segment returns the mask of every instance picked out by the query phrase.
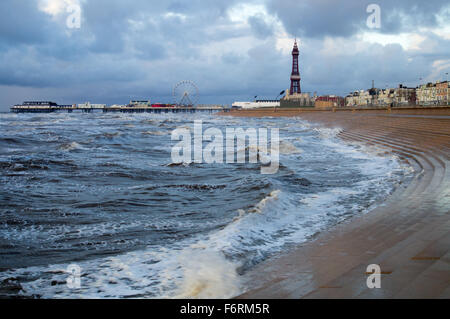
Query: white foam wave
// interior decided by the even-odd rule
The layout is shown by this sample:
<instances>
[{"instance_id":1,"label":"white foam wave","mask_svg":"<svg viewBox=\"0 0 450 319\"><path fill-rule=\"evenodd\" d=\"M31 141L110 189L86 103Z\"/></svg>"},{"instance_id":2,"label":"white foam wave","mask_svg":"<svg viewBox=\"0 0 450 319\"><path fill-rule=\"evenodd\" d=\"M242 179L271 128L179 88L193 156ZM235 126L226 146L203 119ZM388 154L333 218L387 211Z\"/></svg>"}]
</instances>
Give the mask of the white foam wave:
<instances>
[{"instance_id":1,"label":"white foam wave","mask_svg":"<svg viewBox=\"0 0 450 319\"><path fill-rule=\"evenodd\" d=\"M314 128L313 130L318 133L319 137L325 139L333 138L335 137L343 131L341 128L328 128L320 127L318 128Z\"/></svg>"},{"instance_id":2,"label":"white foam wave","mask_svg":"<svg viewBox=\"0 0 450 319\"><path fill-rule=\"evenodd\" d=\"M232 262L226 259L222 253L213 250L197 249L185 249L180 255L177 262L182 266L182 279L177 285L178 287L173 295L169 295L168 297L179 299L182 298L194 298L198 299L213 298L220 298L224 299L236 296L240 290L240 279L237 272L238 264Z\"/></svg>"},{"instance_id":3,"label":"white foam wave","mask_svg":"<svg viewBox=\"0 0 450 319\"><path fill-rule=\"evenodd\" d=\"M85 150L79 143L75 142L70 142L72 143L67 143L60 146L59 149L62 150L66 151L81 150Z\"/></svg>"},{"instance_id":4,"label":"white foam wave","mask_svg":"<svg viewBox=\"0 0 450 319\"><path fill-rule=\"evenodd\" d=\"M264 208L270 201L277 200L279 195L281 192L280 190L276 190L272 192L269 195L263 199L253 208L248 212L255 213L261 213Z\"/></svg>"},{"instance_id":5,"label":"white foam wave","mask_svg":"<svg viewBox=\"0 0 450 319\"><path fill-rule=\"evenodd\" d=\"M167 135L167 133L160 131L145 131L141 133L144 135L151 135L160 136Z\"/></svg>"},{"instance_id":6,"label":"white foam wave","mask_svg":"<svg viewBox=\"0 0 450 319\"><path fill-rule=\"evenodd\" d=\"M298 148L293 144L288 141L284 140L280 140L279 147L279 153L282 154L286 155L299 154L303 152L302 150Z\"/></svg>"}]
</instances>

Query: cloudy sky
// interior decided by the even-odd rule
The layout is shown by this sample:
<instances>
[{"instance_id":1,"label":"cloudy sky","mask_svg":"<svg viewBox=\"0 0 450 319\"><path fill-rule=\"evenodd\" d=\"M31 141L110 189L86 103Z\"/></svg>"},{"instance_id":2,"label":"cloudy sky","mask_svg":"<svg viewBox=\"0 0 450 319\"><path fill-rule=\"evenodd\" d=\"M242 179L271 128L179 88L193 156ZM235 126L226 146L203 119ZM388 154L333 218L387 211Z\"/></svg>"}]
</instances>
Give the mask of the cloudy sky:
<instances>
[{"instance_id":1,"label":"cloudy sky","mask_svg":"<svg viewBox=\"0 0 450 319\"><path fill-rule=\"evenodd\" d=\"M377 87L396 86L401 83L415 87L419 82L445 80L450 68L450 3L446 0L251 0L245 1L169 0L0 0L0 111L6 111L10 105L27 100L53 100L59 103L78 103L88 101L95 103L125 103L132 99L151 98L153 102L171 102L171 92L174 85L180 80L193 80L200 90L200 103L214 103L229 104L236 100L248 100L256 96L273 99L280 91L289 87L292 45L295 37L300 40L302 91L344 95L351 91L370 87L373 78ZM377 4L381 9L381 28L372 29L367 26L368 13L367 9L370 4ZM80 28L74 28L76 20L71 19L77 11L67 12L77 6L81 9Z\"/></svg>"}]
</instances>

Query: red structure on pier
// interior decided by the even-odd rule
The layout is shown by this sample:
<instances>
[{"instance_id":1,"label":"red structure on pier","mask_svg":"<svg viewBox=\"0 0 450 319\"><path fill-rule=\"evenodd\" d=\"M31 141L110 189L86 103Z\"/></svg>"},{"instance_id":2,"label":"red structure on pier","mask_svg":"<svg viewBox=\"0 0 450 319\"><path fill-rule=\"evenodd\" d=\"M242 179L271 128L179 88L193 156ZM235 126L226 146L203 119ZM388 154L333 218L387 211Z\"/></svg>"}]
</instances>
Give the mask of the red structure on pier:
<instances>
[{"instance_id":1,"label":"red structure on pier","mask_svg":"<svg viewBox=\"0 0 450 319\"><path fill-rule=\"evenodd\" d=\"M293 60L292 67L291 82L290 95L297 94L295 93L299 94L301 93L300 80L301 80L299 70L299 50L297 45L297 41L295 39L294 47L292 52Z\"/></svg>"}]
</instances>

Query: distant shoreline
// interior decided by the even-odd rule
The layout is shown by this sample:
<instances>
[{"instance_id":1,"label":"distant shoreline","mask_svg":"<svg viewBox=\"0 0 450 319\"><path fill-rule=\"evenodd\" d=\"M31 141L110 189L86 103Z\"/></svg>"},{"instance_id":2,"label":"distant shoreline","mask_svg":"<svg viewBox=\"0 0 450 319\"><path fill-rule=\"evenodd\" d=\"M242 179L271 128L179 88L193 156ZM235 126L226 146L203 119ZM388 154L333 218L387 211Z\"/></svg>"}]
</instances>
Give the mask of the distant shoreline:
<instances>
[{"instance_id":1,"label":"distant shoreline","mask_svg":"<svg viewBox=\"0 0 450 319\"><path fill-rule=\"evenodd\" d=\"M381 147L407 161L416 168L417 175L409 185L399 188L380 206L363 216L353 218L349 221L319 235L317 239L260 264L245 277L250 286L249 290L238 298L443 298L450 298L450 271L448 267L450 260L450 190L450 107L435 109L408 109L342 111L280 110L236 110L221 115L251 117L274 117L283 116L298 117L330 127L339 127L344 130L338 135L342 140ZM382 273L382 289L368 289L366 285L366 267L372 264L380 265Z\"/></svg>"}]
</instances>

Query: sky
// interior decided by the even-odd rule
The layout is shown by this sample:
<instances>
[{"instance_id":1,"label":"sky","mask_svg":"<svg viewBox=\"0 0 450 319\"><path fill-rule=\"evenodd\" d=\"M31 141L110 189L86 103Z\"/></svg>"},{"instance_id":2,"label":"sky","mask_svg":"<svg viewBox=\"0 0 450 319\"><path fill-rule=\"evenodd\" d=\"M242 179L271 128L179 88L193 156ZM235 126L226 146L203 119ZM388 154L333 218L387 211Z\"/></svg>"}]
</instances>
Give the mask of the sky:
<instances>
[{"instance_id":1,"label":"sky","mask_svg":"<svg viewBox=\"0 0 450 319\"><path fill-rule=\"evenodd\" d=\"M370 88L374 79L377 88L395 87L401 84L415 87L420 83L445 80L450 69L450 3L446 0L250 0L246 1L170 0L0 0L0 41L0 111L7 111L10 106L28 100L50 100L62 104L84 103L126 104L129 100L149 99L153 102L173 102L172 89L181 80L192 80L198 87L200 104L230 104L235 101L247 101L255 98L275 99L279 92L290 87L291 55L294 39L298 39L300 50L300 66L302 92L345 95L352 91ZM380 10L380 20L372 20L374 12L367 7L376 4Z\"/></svg>"}]
</instances>

